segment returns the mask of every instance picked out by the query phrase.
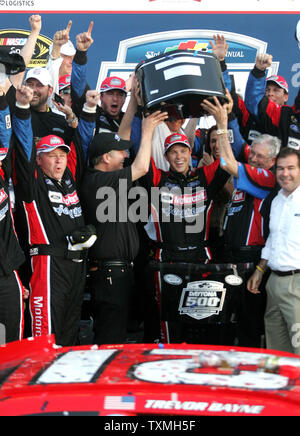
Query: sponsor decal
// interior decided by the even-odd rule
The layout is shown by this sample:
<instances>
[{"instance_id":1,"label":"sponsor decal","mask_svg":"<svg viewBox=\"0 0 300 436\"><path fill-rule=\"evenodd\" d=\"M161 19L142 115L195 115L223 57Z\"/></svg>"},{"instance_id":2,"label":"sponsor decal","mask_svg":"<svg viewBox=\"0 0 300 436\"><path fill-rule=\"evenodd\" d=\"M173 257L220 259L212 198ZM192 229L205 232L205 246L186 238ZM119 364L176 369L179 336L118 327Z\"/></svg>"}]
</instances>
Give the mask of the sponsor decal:
<instances>
[{"instance_id":1,"label":"sponsor decal","mask_svg":"<svg viewBox=\"0 0 300 436\"><path fill-rule=\"evenodd\" d=\"M33 314L34 332L36 336L42 336L43 318L44 298L39 296L35 296L33 300Z\"/></svg>"},{"instance_id":2,"label":"sponsor decal","mask_svg":"<svg viewBox=\"0 0 300 436\"><path fill-rule=\"evenodd\" d=\"M237 191L235 194L234 198L233 199L233 203L239 203L244 201L245 199L245 192L243 191Z\"/></svg>"},{"instance_id":3,"label":"sponsor decal","mask_svg":"<svg viewBox=\"0 0 300 436\"><path fill-rule=\"evenodd\" d=\"M233 403L205 402L188 401L156 400L150 399L145 402L144 408L147 409L175 410L192 411L201 411L231 413L250 414L257 415L262 413L264 406L260 405L238 404Z\"/></svg>"},{"instance_id":4,"label":"sponsor decal","mask_svg":"<svg viewBox=\"0 0 300 436\"><path fill-rule=\"evenodd\" d=\"M25 30L11 29L6 29L4 30L0 30L0 48L3 49L9 53L17 53L19 54L26 43L30 32ZM45 67L48 61L49 48L52 43L51 39L43 35L39 35L38 37L33 56L28 66L29 68L38 67Z\"/></svg>"},{"instance_id":5,"label":"sponsor decal","mask_svg":"<svg viewBox=\"0 0 300 436\"><path fill-rule=\"evenodd\" d=\"M207 200L206 190L201 189L203 190L197 190L197 192L190 194L179 195L171 193L163 192L161 194L161 199L162 203L167 203L172 204L176 206L180 206L196 204L196 203L203 202Z\"/></svg>"},{"instance_id":6,"label":"sponsor decal","mask_svg":"<svg viewBox=\"0 0 300 436\"><path fill-rule=\"evenodd\" d=\"M250 130L248 135L248 139L252 141L256 140L255 139L261 135L261 133L255 130Z\"/></svg>"},{"instance_id":7,"label":"sponsor decal","mask_svg":"<svg viewBox=\"0 0 300 436\"><path fill-rule=\"evenodd\" d=\"M288 140L288 147L292 148L296 150L300 150L300 139L295 138L293 137L289 137Z\"/></svg>"},{"instance_id":8,"label":"sponsor decal","mask_svg":"<svg viewBox=\"0 0 300 436\"><path fill-rule=\"evenodd\" d=\"M9 130L10 130L12 126L11 125L11 119L10 114L7 114L5 117L5 121L6 129Z\"/></svg>"},{"instance_id":9,"label":"sponsor decal","mask_svg":"<svg viewBox=\"0 0 300 436\"><path fill-rule=\"evenodd\" d=\"M71 219L75 219L82 216L82 211L81 207L76 207L72 209L69 209L67 206L59 205L57 208L53 207L54 212L58 214L60 216L64 215L69 216Z\"/></svg>"},{"instance_id":10,"label":"sponsor decal","mask_svg":"<svg viewBox=\"0 0 300 436\"><path fill-rule=\"evenodd\" d=\"M218 315L222 311L226 293L223 282L211 281L197 281L188 283L187 288L183 288L178 310L181 315L186 315L198 320L207 318L213 315Z\"/></svg>"},{"instance_id":11,"label":"sponsor decal","mask_svg":"<svg viewBox=\"0 0 300 436\"><path fill-rule=\"evenodd\" d=\"M67 206L71 206L79 203L79 199L76 191L71 194L64 196L60 193L59 192L49 191L49 198L51 202L58 203L62 203L66 205Z\"/></svg>"},{"instance_id":12,"label":"sponsor decal","mask_svg":"<svg viewBox=\"0 0 300 436\"><path fill-rule=\"evenodd\" d=\"M232 274L233 275L227 275L225 278L225 282L233 286L239 286L243 283L243 279L240 276Z\"/></svg>"},{"instance_id":13,"label":"sponsor decal","mask_svg":"<svg viewBox=\"0 0 300 436\"><path fill-rule=\"evenodd\" d=\"M6 204L0 211L0 221L2 221L5 217L9 209L8 204Z\"/></svg>"},{"instance_id":14,"label":"sponsor decal","mask_svg":"<svg viewBox=\"0 0 300 436\"><path fill-rule=\"evenodd\" d=\"M53 136L52 138L51 136L50 143L52 145L56 145L60 144L59 145L63 144L63 142L60 138ZM40 74L40 71L37 71L37 74Z\"/></svg>"},{"instance_id":15,"label":"sponsor decal","mask_svg":"<svg viewBox=\"0 0 300 436\"><path fill-rule=\"evenodd\" d=\"M4 202L8 197L8 196L3 188L2 188L0 192L0 204Z\"/></svg>"},{"instance_id":16,"label":"sponsor decal","mask_svg":"<svg viewBox=\"0 0 300 436\"><path fill-rule=\"evenodd\" d=\"M177 286L177 285L181 285L183 281L182 280L179 276L172 274L167 274L165 275L164 276L164 281L169 284Z\"/></svg>"},{"instance_id":17,"label":"sponsor decal","mask_svg":"<svg viewBox=\"0 0 300 436\"><path fill-rule=\"evenodd\" d=\"M106 396L104 400L104 409L110 409L129 410L135 410L135 397L133 396Z\"/></svg>"}]
</instances>

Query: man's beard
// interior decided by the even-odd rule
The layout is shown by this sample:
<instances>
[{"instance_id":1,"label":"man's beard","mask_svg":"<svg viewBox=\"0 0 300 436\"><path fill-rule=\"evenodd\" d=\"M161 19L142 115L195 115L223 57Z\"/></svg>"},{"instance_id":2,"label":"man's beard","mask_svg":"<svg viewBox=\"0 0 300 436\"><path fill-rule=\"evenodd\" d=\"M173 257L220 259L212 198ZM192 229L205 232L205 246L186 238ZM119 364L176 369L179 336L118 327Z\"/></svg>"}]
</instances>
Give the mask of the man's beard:
<instances>
[{"instance_id":1,"label":"man's beard","mask_svg":"<svg viewBox=\"0 0 300 436\"><path fill-rule=\"evenodd\" d=\"M37 110L44 106L46 104L47 104L48 99L48 95L47 97L38 97L38 99L37 100L33 100L30 104L30 105L33 109Z\"/></svg>"}]
</instances>

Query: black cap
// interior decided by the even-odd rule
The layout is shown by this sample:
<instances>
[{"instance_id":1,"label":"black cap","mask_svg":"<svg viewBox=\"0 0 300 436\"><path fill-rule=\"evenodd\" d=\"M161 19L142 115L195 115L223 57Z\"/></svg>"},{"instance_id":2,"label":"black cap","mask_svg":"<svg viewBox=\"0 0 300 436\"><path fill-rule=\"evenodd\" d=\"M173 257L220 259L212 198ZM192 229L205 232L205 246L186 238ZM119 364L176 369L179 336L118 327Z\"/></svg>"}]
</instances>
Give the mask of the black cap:
<instances>
[{"instance_id":1,"label":"black cap","mask_svg":"<svg viewBox=\"0 0 300 436\"><path fill-rule=\"evenodd\" d=\"M133 145L131 141L121 139L117 134L113 133L109 133L105 132L106 133L100 133L95 135L93 139L89 148L89 158L92 159L100 156L113 150L125 150L130 149Z\"/></svg>"},{"instance_id":2,"label":"black cap","mask_svg":"<svg viewBox=\"0 0 300 436\"><path fill-rule=\"evenodd\" d=\"M16 53L11 53L11 54L6 51L2 49L0 49L0 64L3 64L5 67L5 71L7 75L14 75L19 73L25 71L26 67L25 66L24 60L22 56Z\"/></svg>"}]
</instances>

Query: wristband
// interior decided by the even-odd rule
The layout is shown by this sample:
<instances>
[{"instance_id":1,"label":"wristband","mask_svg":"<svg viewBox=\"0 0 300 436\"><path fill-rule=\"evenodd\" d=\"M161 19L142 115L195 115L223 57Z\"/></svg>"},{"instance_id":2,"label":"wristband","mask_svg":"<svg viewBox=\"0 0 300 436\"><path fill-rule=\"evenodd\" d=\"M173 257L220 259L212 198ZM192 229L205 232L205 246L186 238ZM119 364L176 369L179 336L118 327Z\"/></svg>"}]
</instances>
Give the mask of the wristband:
<instances>
[{"instance_id":1,"label":"wristband","mask_svg":"<svg viewBox=\"0 0 300 436\"><path fill-rule=\"evenodd\" d=\"M265 271L258 265L256 265L256 269L262 273L263 275Z\"/></svg>"},{"instance_id":2,"label":"wristband","mask_svg":"<svg viewBox=\"0 0 300 436\"><path fill-rule=\"evenodd\" d=\"M83 111L89 113L96 113L96 106L92 107L87 106L86 102L83 107Z\"/></svg>"},{"instance_id":3,"label":"wristband","mask_svg":"<svg viewBox=\"0 0 300 436\"><path fill-rule=\"evenodd\" d=\"M30 108L30 104L29 103L27 104L21 104L17 102L16 103L16 107L20 108L21 109L28 109Z\"/></svg>"},{"instance_id":4,"label":"wristband","mask_svg":"<svg viewBox=\"0 0 300 436\"><path fill-rule=\"evenodd\" d=\"M216 135L228 134L228 130L226 129L218 129L216 133L218 134Z\"/></svg>"}]
</instances>

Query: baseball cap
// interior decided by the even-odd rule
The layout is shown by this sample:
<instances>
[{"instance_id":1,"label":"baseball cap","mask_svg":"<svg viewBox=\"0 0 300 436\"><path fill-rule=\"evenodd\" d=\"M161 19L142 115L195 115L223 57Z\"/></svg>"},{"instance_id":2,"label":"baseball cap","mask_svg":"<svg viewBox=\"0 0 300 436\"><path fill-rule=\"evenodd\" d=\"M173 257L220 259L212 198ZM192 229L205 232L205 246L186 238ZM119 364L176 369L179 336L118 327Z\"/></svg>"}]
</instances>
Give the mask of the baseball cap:
<instances>
[{"instance_id":1,"label":"baseball cap","mask_svg":"<svg viewBox=\"0 0 300 436\"><path fill-rule=\"evenodd\" d=\"M115 89L120 90L126 93L127 94L126 86L126 82L122 79L118 77L112 76L114 77L107 77L102 83L100 88L100 92L104 92Z\"/></svg>"},{"instance_id":2,"label":"baseball cap","mask_svg":"<svg viewBox=\"0 0 300 436\"><path fill-rule=\"evenodd\" d=\"M48 85L52 86L52 82L51 77L49 71L45 68L37 67L29 70L27 74L25 82L31 78L33 78L37 80L44 86L48 86Z\"/></svg>"},{"instance_id":3,"label":"baseball cap","mask_svg":"<svg viewBox=\"0 0 300 436\"><path fill-rule=\"evenodd\" d=\"M8 151L8 148L4 147L0 144L0 160L1 162L4 158L5 159L6 156Z\"/></svg>"},{"instance_id":4,"label":"baseball cap","mask_svg":"<svg viewBox=\"0 0 300 436\"><path fill-rule=\"evenodd\" d=\"M64 148L67 153L69 153L70 149L70 147L64 143L63 139L57 136L53 135L49 135L45 137L44 137L40 140L38 142L36 146L36 150L37 154L44 152L50 152L56 149L57 148Z\"/></svg>"},{"instance_id":5,"label":"baseball cap","mask_svg":"<svg viewBox=\"0 0 300 436\"><path fill-rule=\"evenodd\" d=\"M171 147L176 144L181 144L190 148L191 149L188 139L184 134L177 133L173 133L166 138L164 144L164 153L166 153L170 148Z\"/></svg>"},{"instance_id":6,"label":"baseball cap","mask_svg":"<svg viewBox=\"0 0 300 436\"><path fill-rule=\"evenodd\" d=\"M267 82L272 82L276 83L279 87L283 88L287 93L289 92L288 89L288 85L285 79L281 76L275 75L273 75L267 78Z\"/></svg>"},{"instance_id":7,"label":"baseball cap","mask_svg":"<svg viewBox=\"0 0 300 436\"><path fill-rule=\"evenodd\" d=\"M6 51L0 48L0 64L3 64L5 68L5 73L8 75L14 75L24 71L26 69L23 57L17 53L9 53Z\"/></svg>"},{"instance_id":8,"label":"baseball cap","mask_svg":"<svg viewBox=\"0 0 300 436\"><path fill-rule=\"evenodd\" d=\"M75 50L73 43L69 40L68 42L61 46L60 53L66 56L74 56L76 52L76 48Z\"/></svg>"},{"instance_id":9,"label":"baseball cap","mask_svg":"<svg viewBox=\"0 0 300 436\"><path fill-rule=\"evenodd\" d=\"M133 145L131 141L121 139L117 134L113 133L104 132L95 135L93 139L89 148L89 158L91 159L100 156L113 150L125 150L130 149Z\"/></svg>"},{"instance_id":10,"label":"baseball cap","mask_svg":"<svg viewBox=\"0 0 300 436\"><path fill-rule=\"evenodd\" d=\"M67 74L59 78L59 91L61 91L66 88L70 87L71 81L71 75Z\"/></svg>"}]
</instances>

